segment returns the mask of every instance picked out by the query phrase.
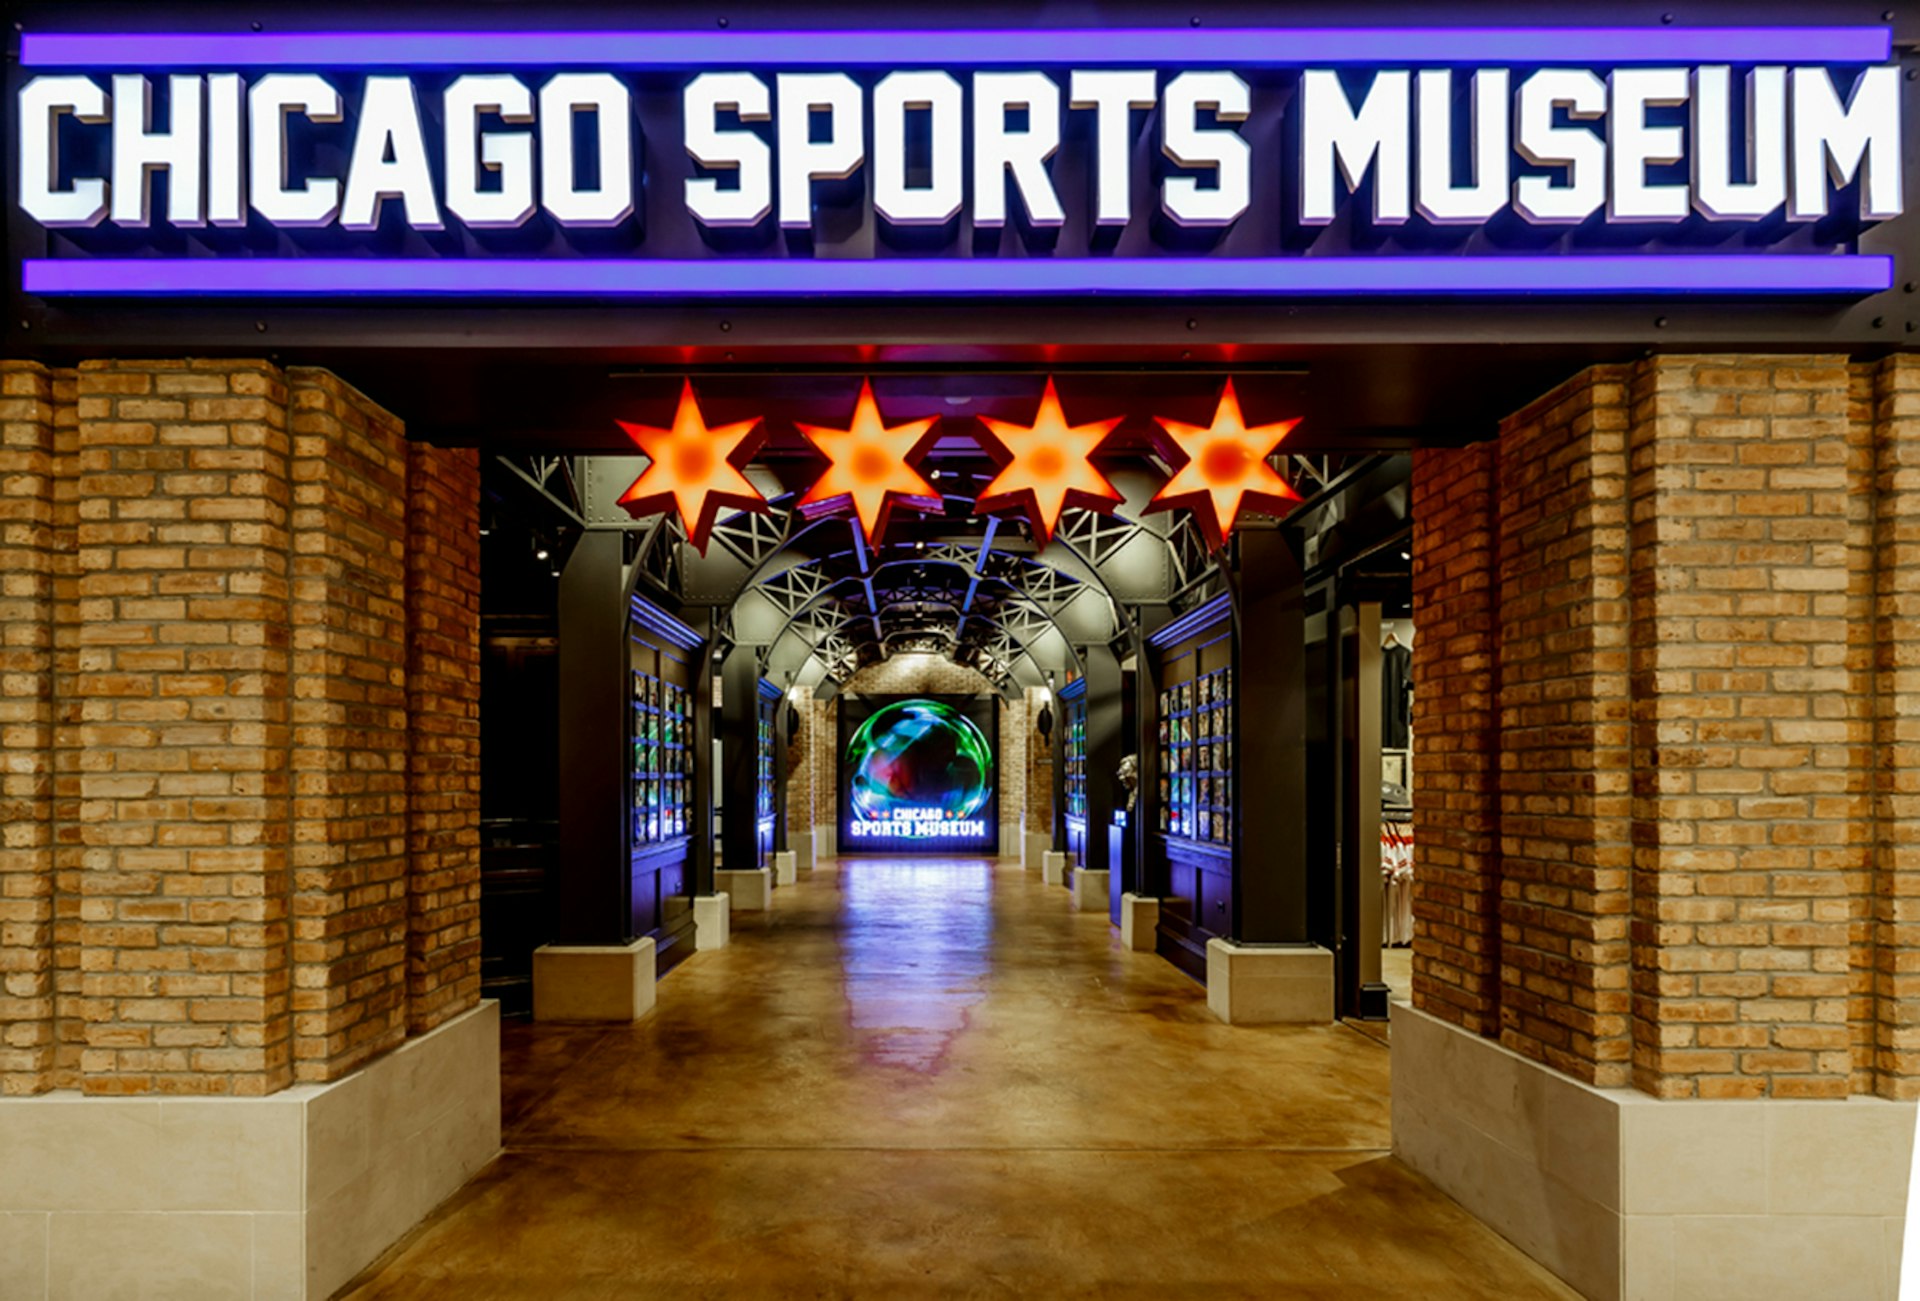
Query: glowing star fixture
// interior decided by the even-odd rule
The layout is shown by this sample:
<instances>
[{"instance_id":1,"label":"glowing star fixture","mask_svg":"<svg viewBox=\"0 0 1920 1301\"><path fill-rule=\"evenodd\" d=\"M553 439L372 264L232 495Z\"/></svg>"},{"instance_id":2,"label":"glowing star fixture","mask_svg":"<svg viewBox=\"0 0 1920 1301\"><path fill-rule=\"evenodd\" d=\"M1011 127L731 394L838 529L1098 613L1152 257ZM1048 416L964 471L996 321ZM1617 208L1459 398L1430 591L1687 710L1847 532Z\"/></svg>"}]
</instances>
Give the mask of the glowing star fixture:
<instances>
[{"instance_id":1,"label":"glowing star fixture","mask_svg":"<svg viewBox=\"0 0 1920 1301\"><path fill-rule=\"evenodd\" d=\"M898 504L921 510L938 510L941 506L940 494L907 463L925 451L939 417L927 417L891 427L884 426L869 380L864 380L850 427L844 431L797 424L799 431L833 462L797 504L805 515L823 514L837 508L842 499L849 501L871 546L884 532L892 509Z\"/></svg>"},{"instance_id":2,"label":"glowing star fixture","mask_svg":"<svg viewBox=\"0 0 1920 1301\"><path fill-rule=\"evenodd\" d=\"M1249 428L1245 424L1231 378L1227 379L1211 426L1194 426L1162 417L1155 417L1187 459L1147 506L1148 513L1183 506L1190 510L1212 549L1221 548L1245 509L1283 516L1302 498L1265 460L1298 423L1299 419Z\"/></svg>"},{"instance_id":3,"label":"glowing star fixture","mask_svg":"<svg viewBox=\"0 0 1920 1301\"><path fill-rule=\"evenodd\" d=\"M1066 505L1108 512L1123 499L1088 458L1122 420L1123 416L1074 427L1067 423L1053 380L1049 377L1032 426L1024 426L984 416L979 418L989 432L981 441L990 453L1000 451L1011 457L976 501L975 510L984 514L1015 507L1027 512L1040 548L1046 547Z\"/></svg>"},{"instance_id":4,"label":"glowing star fixture","mask_svg":"<svg viewBox=\"0 0 1920 1301\"><path fill-rule=\"evenodd\" d=\"M709 429L700 413L690 381L684 381L671 430L616 421L631 439L652 461L618 501L635 518L675 509L690 541L704 557L712 528L723 509L768 511L768 501L741 472L766 436L755 432L761 417Z\"/></svg>"}]
</instances>

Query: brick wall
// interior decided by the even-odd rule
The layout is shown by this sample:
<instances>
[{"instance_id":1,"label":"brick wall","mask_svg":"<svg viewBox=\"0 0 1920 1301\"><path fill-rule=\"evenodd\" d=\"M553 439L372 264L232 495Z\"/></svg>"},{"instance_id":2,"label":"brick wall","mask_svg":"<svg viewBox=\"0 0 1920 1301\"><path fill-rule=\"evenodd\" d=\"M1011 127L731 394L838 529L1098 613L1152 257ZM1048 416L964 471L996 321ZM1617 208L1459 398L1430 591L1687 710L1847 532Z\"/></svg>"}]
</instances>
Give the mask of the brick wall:
<instances>
[{"instance_id":1,"label":"brick wall","mask_svg":"<svg viewBox=\"0 0 1920 1301\"><path fill-rule=\"evenodd\" d=\"M479 464L473 449L445 449L412 443L408 448L407 571L409 761L408 851L410 856L408 951L409 1030L421 1033L473 1005L479 996L479 583Z\"/></svg>"},{"instance_id":2,"label":"brick wall","mask_svg":"<svg viewBox=\"0 0 1920 1301\"><path fill-rule=\"evenodd\" d=\"M1498 443L1499 525L1496 561L1500 579L1495 600L1498 629L1500 1020L1503 1041L1519 1051L1596 1084L1625 1084L1629 1058L1628 874L1631 866L1627 616L1627 386L1619 368L1597 368L1506 422Z\"/></svg>"},{"instance_id":3,"label":"brick wall","mask_svg":"<svg viewBox=\"0 0 1920 1301\"><path fill-rule=\"evenodd\" d=\"M1422 754L1416 769L1416 1003L1580 1078L1670 1097L1843 1097L1854 1091L1910 1097L1915 1077L1906 968L1914 937L1901 911L1913 839L1914 439L1920 392L1910 357L1857 366L1840 357L1668 357L1587 372L1504 424L1499 442L1416 459L1415 660ZM1497 690L1497 718L1477 708L1489 686ZM1482 793L1497 768L1498 804ZM1485 902L1497 884L1497 931Z\"/></svg>"},{"instance_id":4,"label":"brick wall","mask_svg":"<svg viewBox=\"0 0 1920 1301\"><path fill-rule=\"evenodd\" d=\"M1413 649L1419 750L1414 767L1416 933L1412 961L1416 1003L1436 1015L1484 1036L1499 1033L1499 927L1497 922L1495 680L1497 649L1494 512L1497 445L1488 443L1460 449L1419 451L1415 456L1413 580L1417 637Z\"/></svg>"},{"instance_id":5,"label":"brick wall","mask_svg":"<svg viewBox=\"0 0 1920 1301\"><path fill-rule=\"evenodd\" d=\"M7 549L0 598L0 746L7 750L0 866L0 1088L18 1093L77 1086L91 1093L267 1094L297 1079L329 1079L477 997L474 704L477 633L473 455L426 450L453 486L437 526L447 548L425 571L462 618L444 619L445 657L461 668L437 689L426 671L442 652L423 639L428 601L405 579L422 475L396 421L322 371L283 371L260 361L96 361L68 371L5 365L0 413L0 547ZM429 710L412 692L439 690L460 746L414 783L424 798L409 803L407 762ZM449 800L451 849L410 849L405 833L434 797Z\"/></svg>"},{"instance_id":6,"label":"brick wall","mask_svg":"<svg viewBox=\"0 0 1920 1301\"><path fill-rule=\"evenodd\" d=\"M813 693L810 687L794 687L789 693L790 703L800 723L788 739L786 796L789 837L811 832L815 824L813 790L815 766L812 761L816 720L812 703Z\"/></svg>"},{"instance_id":7,"label":"brick wall","mask_svg":"<svg viewBox=\"0 0 1920 1301\"><path fill-rule=\"evenodd\" d=\"M53 380L44 368L30 364L0 363L0 1094L36 1093L52 1086L55 1038L53 751L54 504L55 454Z\"/></svg>"},{"instance_id":8,"label":"brick wall","mask_svg":"<svg viewBox=\"0 0 1920 1301\"><path fill-rule=\"evenodd\" d=\"M1920 357L1909 354L1890 357L1871 369L1871 471L1876 509L1872 522L1874 722L1872 761L1874 810L1873 871L1862 957L1856 964L1871 989L1871 1007L1855 1019L1871 1025L1871 1039L1854 1058L1854 1089L1901 1099L1920 1098L1920 926L1912 900L1920 897Z\"/></svg>"},{"instance_id":9,"label":"brick wall","mask_svg":"<svg viewBox=\"0 0 1920 1301\"><path fill-rule=\"evenodd\" d=\"M1054 730L1049 739L1043 741L1033 724L1049 700L1049 691L1043 687L1029 687L1026 694L1027 741L1025 771L1026 790L1022 813L1024 833L1051 836L1053 823L1053 759L1052 746L1059 743L1059 728L1062 724L1062 711L1055 707L1052 712Z\"/></svg>"}]
</instances>

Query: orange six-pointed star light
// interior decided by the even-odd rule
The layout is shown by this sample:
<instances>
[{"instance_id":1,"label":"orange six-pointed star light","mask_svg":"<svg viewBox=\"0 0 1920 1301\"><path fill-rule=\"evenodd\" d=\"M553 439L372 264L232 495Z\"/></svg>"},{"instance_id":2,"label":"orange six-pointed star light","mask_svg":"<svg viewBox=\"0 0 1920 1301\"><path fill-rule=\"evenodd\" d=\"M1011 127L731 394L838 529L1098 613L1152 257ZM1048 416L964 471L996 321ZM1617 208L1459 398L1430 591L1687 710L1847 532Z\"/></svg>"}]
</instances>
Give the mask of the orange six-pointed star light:
<instances>
[{"instance_id":1,"label":"orange six-pointed star light","mask_svg":"<svg viewBox=\"0 0 1920 1301\"><path fill-rule=\"evenodd\" d=\"M832 462L798 504L808 514L822 513L840 498L849 500L870 545L883 534L892 509L899 504L922 510L940 510L940 494L907 462L925 449L939 417L929 417L890 427L884 425L869 380L864 380L850 427L841 431L797 423L798 430Z\"/></svg>"},{"instance_id":2,"label":"orange six-pointed star light","mask_svg":"<svg viewBox=\"0 0 1920 1301\"><path fill-rule=\"evenodd\" d=\"M1203 428L1162 417L1155 417L1187 459L1147 506L1148 513L1183 506L1189 509L1212 549L1220 549L1245 509L1281 516L1302 498L1265 460L1298 423L1299 419L1247 428L1233 384L1228 378L1211 425Z\"/></svg>"},{"instance_id":3,"label":"orange six-pointed star light","mask_svg":"<svg viewBox=\"0 0 1920 1301\"><path fill-rule=\"evenodd\" d=\"M1032 426L1024 426L984 416L979 418L991 434L981 440L991 453L997 447L1012 456L975 502L976 512L989 513L1012 507L1026 511L1041 549L1047 545L1066 504L1098 510L1109 510L1123 498L1087 458L1122 420L1123 416L1074 427L1067 423L1053 380L1049 377Z\"/></svg>"},{"instance_id":4,"label":"orange six-pointed star light","mask_svg":"<svg viewBox=\"0 0 1920 1301\"><path fill-rule=\"evenodd\" d=\"M768 511L767 500L741 472L766 436L755 432L761 417L709 429L697 405L690 381L685 381L670 430L616 421L628 436L651 460L647 468L618 501L635 518L676 509L690 542L704 556L712 528L723 508Z\"/></svg>"}]
</instances>

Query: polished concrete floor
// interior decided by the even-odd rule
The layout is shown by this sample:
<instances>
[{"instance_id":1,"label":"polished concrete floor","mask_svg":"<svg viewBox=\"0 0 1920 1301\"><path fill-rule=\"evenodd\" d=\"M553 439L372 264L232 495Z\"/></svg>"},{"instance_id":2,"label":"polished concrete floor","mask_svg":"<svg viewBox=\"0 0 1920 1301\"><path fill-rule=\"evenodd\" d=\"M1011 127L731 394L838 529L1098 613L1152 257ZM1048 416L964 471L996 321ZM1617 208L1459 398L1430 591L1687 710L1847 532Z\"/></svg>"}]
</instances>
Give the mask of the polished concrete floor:
<instances>
[{"instance_id":1,"label":"polished concrete floor","mask_svg":"<svg viewBox=\"0 0 1920 1301\"><path fill-rule=\"evenodd\" d=\"M632 1027L509 1026L503 1051L505 1154L346 1291L353 1298L1116 1296L1484 1298L1571 1297L1554 1279L1389 1156L1388 1050L1350 1027L1227 1028L1209 1015L1203 990L1160 959L1122 951L1104 916L1069 913L1067 893L1005 862L849 859L777 892L771 912L735 916L732 946L695 955L662 982L656 1010Z\"/></svg>"}]
</instances>

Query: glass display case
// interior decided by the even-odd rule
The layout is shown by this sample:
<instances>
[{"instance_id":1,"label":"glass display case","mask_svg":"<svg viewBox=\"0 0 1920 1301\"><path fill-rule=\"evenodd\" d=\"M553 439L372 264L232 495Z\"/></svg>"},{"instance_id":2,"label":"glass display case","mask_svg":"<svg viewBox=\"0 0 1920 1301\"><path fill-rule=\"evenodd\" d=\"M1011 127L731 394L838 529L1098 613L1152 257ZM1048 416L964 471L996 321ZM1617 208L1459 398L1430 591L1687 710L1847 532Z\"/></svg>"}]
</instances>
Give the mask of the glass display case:
<instances>
[{"instance_id":1,"label":"glass display case","mask_svg":"<svg viewBox=\"0 0 1920 1301\"><path fill-rule=\"evenodd\" d=\"M684 689L638 669L632 673L632 841L636 848L687 836L691 797L691 699Z\"/></svg>"},{"instance_id":2,"label":"glass display case","mask_svg":"<svg viewBox=\"0 0 1920 1301\"><path fill-rule=\"evenodd\" d=\"M1233 822L1233 705L1232 668L1223 667L1176 684L1161 692L1159 732L1159 830L1169 835L1211 844L1225 845L1231 842Z\"/></svg>"},{"instance_id":3,"label":"glass display case","mask_svg":"<svg viewBox=\"0 0 1920 1301\"><path fill-rule=\"evenodd\" d=\"M1084 695L1063 705L1064 741L1063 761L1066 798L1065 806L1067 817L1083 820L1087 817L1087 702Z\"/></svg>"}]
</instances>

